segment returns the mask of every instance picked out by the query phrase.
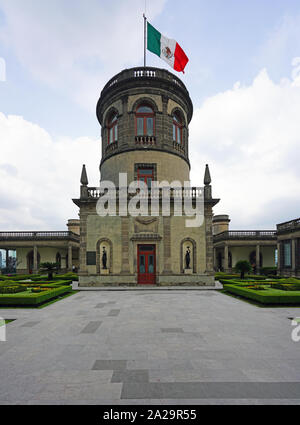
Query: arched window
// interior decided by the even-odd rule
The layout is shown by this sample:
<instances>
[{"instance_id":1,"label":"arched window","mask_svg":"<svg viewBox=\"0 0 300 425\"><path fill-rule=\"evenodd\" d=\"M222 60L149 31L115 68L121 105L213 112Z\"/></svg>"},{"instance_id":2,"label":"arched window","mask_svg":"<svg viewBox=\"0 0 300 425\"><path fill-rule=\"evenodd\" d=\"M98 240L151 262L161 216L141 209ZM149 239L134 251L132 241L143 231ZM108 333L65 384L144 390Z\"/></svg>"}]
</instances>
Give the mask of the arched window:
<instances>
[{"instance_id":1,"label":"arched window","mask_svg":"<svg viewBox=\"0 0 300 425\"><path fill-rule=\"evenodd\" d=\"M110 117L107 124L108 138L108 144L110 144L116 142L118 139L118 121L117 114L115 113L113 113Z\"/></svg>"},{"instance_id":2,"label":"arched window","mask_svg":"<svg viewBox=\"0 0 300 425\"><path fill-rule=\"evenodd\" d=\"M155 115L153 110L150 106L146 104L141 104L143 105L139 105L136 111L136 135L139 136L154 136L155 130Z\"/></svg>"},{"instance_id":3,"label":"arched window","mask_svg":"<svg viewBox=\"0 0 300 425\"><path fill-rule=\"evenodd\" d=\"M182 144L183 142L183 122L179 114L177 113L176 112L173 116L173 141L177 142L178 144Z\"/></svg>"}]
</instances>

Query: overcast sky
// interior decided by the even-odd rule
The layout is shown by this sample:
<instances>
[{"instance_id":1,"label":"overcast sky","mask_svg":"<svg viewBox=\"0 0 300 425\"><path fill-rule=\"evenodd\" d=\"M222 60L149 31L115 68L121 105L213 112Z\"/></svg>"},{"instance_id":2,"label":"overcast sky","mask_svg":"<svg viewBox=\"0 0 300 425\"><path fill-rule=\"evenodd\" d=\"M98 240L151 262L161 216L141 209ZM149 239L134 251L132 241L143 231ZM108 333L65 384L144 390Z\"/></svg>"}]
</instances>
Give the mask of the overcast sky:
<instances>
[{"instance_id":1,"label":"overcast sky","mask_svg":"<svg viewBox=\"0 0 300 425\"><path fill-rule=\"evenodd\" d=\"M222 199L213 212L231 215L231 229L273 229L277 223L300 217L299 185L300 181L299 154L300 128L300 0L147 0L147 15L151 23L166 36L177 40L190 59L185 74L177 74L187 86L194 105L194 115L190 128L190 157L192 169L191 176L193 185L201 187L206 163L210 165L214 196ZM96 104L104 84L121 69L143 65L143 22L144 0L0 0L0 85L0 230L64 230L68 218L78 218L78 209L70 199L79 196L79 182L82 164L86 163L90 186L99 185L100 130L95 113ZM171 70L163 60L148 52L146 64Z\"/></svg>"}]
</instances>

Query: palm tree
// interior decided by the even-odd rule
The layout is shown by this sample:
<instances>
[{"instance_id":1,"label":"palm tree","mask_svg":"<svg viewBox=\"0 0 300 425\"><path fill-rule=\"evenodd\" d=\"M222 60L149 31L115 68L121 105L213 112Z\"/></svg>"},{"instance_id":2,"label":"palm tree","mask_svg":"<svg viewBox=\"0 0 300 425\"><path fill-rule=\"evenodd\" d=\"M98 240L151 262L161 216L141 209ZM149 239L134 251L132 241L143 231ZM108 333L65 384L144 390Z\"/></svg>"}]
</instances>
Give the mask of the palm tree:
<instances>
[{"instance_id":1,"label":"palm tree","mask_svg":"<svg viewBox=\"0 0 300 425\"><path fill-rule=\"evenodd\" d=\"M53 280L53 273L58 271L59 269L59 263L58 263L45 262L40 264L40 271L43 272L47 272L48 274L48 280Z\"/></svg>"},{"instance_id":2,"label":"palm tree","mask_svg":"<svg viewBox=\"0 0 300 425\"><path fill-rule=\"evenodd\" d=\"M244 279L245 272L246 273L247 273L251 272L252 268L250 263L248 261L244 260L241 260L237 262L235 266L235 270L238 272L240 272L240 278L243 279Z\"/></svg>"}]
</instances>

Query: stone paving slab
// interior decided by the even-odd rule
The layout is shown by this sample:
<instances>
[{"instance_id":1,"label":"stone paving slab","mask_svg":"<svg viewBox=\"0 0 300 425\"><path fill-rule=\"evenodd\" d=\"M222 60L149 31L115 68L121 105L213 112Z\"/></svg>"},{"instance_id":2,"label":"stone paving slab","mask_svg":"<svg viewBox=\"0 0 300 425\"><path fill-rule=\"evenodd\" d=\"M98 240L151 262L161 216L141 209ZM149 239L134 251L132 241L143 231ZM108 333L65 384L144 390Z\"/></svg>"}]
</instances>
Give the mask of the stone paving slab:
<instances>
[{"instance_id":1,"label":"stone paving slab","mask_svg":"<svg viewBox=\"0 0 300 425\"><path fill-rule=\"evenodd\" d=\"M0 404L187 404L191 403L200 404L300 404L300 343L293 342L291 338L292 327L290 317L300 317L300 308L260 308L216 291L206 290L189 290L181 288L177 290L136 290L82 292L41 309L0 309L0 317L17 319L6 326L7 342L0 342Z\"/></svg>"},{"instance_id":2,"label":"stone paving slab","mask_svg":"<svg viewBox=\"0 0 300 425\"><path fill-rule=\"evenodd\" d=\"M235 382L214 382L210 383L204 382L200 383L194 382L187 382L185 383L124 383L121 396L122 399L143 399L147 398L152 399L180 398L188 399L195 398L203 399L207 398L231 399L269 398L278 400L283 399L293 399L300 396L300 382L278 382L274 383L252 382L247 383Z\"/></svg>"}]
</instances>

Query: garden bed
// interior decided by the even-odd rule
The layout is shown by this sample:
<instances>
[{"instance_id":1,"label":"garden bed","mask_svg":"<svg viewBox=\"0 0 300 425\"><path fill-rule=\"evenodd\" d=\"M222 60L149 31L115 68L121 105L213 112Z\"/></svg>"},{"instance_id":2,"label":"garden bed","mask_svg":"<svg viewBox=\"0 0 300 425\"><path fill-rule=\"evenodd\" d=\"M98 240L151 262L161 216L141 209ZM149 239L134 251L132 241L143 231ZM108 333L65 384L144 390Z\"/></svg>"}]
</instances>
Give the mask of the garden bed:
<instances>
[{"instance_id":1,"label":"garden bed","mask_svg":"<svg viewBox=\"0 0 300 425\"><path fill-rule=\"evenodd\" d=\"M27 289L22 292L14 294L0 294L0 307L3 306L39 306L45 302L58 297L72 291L72 287L69 284L68 286L50 287L44 287L45 290L41 292L32 292L31 289Z\"/></svg>"},{"instance_id":2,"label":"garden bed","mask_svg":"<svg viewBox=\"0 0 300 425\"><path fill-rule=\"evenodd\" d=\"M270 304L295 305L300 305L300 286L298 290L285 290L273 288L270 284L264 285L266 284L260 283L260 288L255 288L255 285L249 284L242 284L239 282L227 281L224 286L224 290L232 294L240 296L247 299L255 301L261 304L270 305Z\"/></svg>"}]
</instances>

